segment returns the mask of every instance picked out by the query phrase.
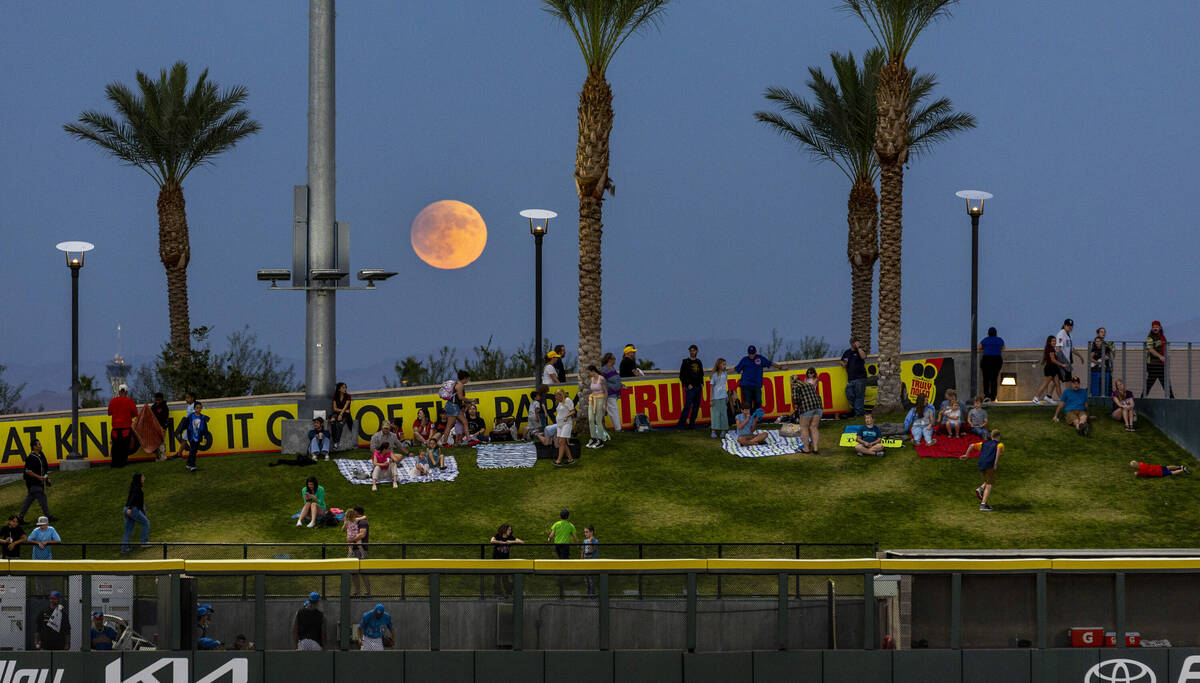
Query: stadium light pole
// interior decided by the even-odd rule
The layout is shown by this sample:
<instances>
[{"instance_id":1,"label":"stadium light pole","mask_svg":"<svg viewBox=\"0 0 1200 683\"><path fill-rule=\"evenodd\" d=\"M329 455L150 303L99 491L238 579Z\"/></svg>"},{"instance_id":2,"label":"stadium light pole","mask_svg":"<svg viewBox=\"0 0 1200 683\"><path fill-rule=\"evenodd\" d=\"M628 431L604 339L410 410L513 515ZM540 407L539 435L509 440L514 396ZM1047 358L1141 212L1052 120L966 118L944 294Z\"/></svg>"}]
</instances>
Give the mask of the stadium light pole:
<instances>
[{"instance_id":1,"label":"stadium light pole","mask_svg":"<svg viewBox=\"0 0 1200 683\"><path fill-rule=\"evenodd\" d=\"M67 266L71 272L72 286L72 338L71 365L72 381L71 385L72 399L72 410L71 451L66 458L76 459L81 457L79 450L79 350L79 325L78 321L79 303L79 274L84 264L85 254L95 248L92 243L80 241L65 241L57 244L55 248L64 253Z\"/></svg>"},{"instance_id":2,"label":"stadium light pole","mask_svg":"<svg viewBox=\"0 0 1200 683\"><path fill-rule=\"evenodd\" d=\"M540 379L538 354L542 341L542 249L543 239L548 233L550 219L557 217L557 212L541 209L527 209L520 212L521 216L529 219L530 231L534 238L535 246L535 334L532 348L535 377L535 387Z\"/></svg>"},{"instance_id":3,"label":"stadium light pole","mask_svg":"<svg viewBox=\"0 0 1200 683\"><path fill-rule=\"evenodd\" d=\"M977 314L978 292L978 237L980 217L983 213L985 200L993 198L992 194L984 191L976 190L961 190L955 193L957 197L964 199L966 203L967 212L971 220L972 230L971 293L970 368L970 401L978 392L978 357Z\"/></svg>"}]
</instances>

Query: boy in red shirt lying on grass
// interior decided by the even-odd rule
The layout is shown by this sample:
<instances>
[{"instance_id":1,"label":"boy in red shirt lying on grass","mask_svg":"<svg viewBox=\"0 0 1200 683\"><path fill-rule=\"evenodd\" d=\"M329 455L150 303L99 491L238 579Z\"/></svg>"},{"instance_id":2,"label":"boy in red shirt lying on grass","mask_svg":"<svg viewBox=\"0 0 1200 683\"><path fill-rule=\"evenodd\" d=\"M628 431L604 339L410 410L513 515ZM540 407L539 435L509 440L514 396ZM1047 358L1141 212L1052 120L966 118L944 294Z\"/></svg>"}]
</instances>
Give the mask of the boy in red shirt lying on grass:
<instances>
[{"instance_id":1,"label":"boy in red shirt lying on grass","mask_svg":"<svg viewBox=\"0 0 1200 683\"><path fill-rule=\"evenodd\" d=\"M1183 474L1190 474L1191 470L1186 465L1151 465L1134 460L1129 463L1130 467L1136 470L1135 477L1151 478L1168 477Z\"/></svg>"}]
</instances>

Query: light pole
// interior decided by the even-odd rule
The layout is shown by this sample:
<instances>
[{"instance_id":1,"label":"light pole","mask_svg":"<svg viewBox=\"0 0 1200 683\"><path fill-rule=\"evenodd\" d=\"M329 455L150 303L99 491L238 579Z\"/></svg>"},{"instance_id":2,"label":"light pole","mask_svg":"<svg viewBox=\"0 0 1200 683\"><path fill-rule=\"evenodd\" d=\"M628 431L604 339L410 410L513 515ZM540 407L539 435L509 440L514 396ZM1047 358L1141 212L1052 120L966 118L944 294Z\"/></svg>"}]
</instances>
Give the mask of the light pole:
<instances>
[{"instance_id":1,"label":"light pole","mask_svg":"<svg viewBox=\"0 0 1200 683\"><path fill-rule=\"evenodd\" d=\"M542 342L542 252L543 237L548 233L550 219L557 217L556 212L542 209L527 209L520 212L521 216L529 219L530 231L534 238L535 244L535 336L532 348L535 377L535 385L540 381L539 367L540 359L536 356L540 350Z\"/></svg>"},{"instance_id":2,"label":"light pole","mask_svg":"<svg viewBox=\"0 0 1200 683\"><path fill-rule=\"evenodd\" d=\"M978 360L977 349L978 343L977 324L978 280L978 234L980 217L983 213L985 200L994 197L990 193L978 190L961 190L955 193L957 197L965 199L967 212L971 219L972 229L971 290L970 371L970 401L978 392Z\"/></svg>"},{"instance_id":3,"label":"light pole","mask_svg":"<svg viewBox=\"0 0 1200 683\"><path fill-rule=\"evenodd\" d=\"M72 410L71 451L66 457L73 459L81 458L79 451L79 327L78 321L79 301L78 291L79 273L83 266L86 252L95 249L93 244L81 241L67 241L56 244L56 249L64 252L67 266L71 270L72 286L72 351L71 372Z\"/></svg>"}]
</instances>

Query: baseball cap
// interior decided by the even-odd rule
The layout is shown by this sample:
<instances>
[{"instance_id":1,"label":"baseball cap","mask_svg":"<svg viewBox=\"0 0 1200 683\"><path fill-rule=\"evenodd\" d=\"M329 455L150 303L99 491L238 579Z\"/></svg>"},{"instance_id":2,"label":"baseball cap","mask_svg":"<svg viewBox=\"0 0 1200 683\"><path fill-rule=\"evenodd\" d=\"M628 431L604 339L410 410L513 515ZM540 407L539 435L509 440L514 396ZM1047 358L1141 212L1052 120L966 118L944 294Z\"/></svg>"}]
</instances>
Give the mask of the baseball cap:
<instances>
[{"instance_id":1,"label":"baseball cap","mask_svg":"<svg viewBox=\"0 0 1200 683\"><path fill-rule=\"evenodd\" d=\"M98 619L103 618L103 612L100 610L96 610L91 613L92 618L94 619Z\"/></svg>"},{"instance_id":2,"label":"baseball cap","mask_svg":"<svg viewBox=\"0 0 1200 683\"><path fill-rule=\"evenodd\" d=\"M755 354L757 351L756 346L752 345L750 345L747 350L748 355L749 354Z\"/></svg>"},{"instance_id":3,"label":"baseball cap","mask_svg":"<svg viewBox=\"0 0 1200 683\"><path fill-rule=\"evenodd\" d=\"M320 596L319 592L314 591L309 594L308 598L310 602L320 602Z\"/></svg>"},{"instance_id":4,"label":"baseball cap","mask_svg":"<svg viewBox=\"0 0 1200 683\"><path fill-rule=\"evenodd\" d=\"M205 605L200 605L197 609L197 616L203 616L214 613L211 606L207 604L203 604Z\"/></svg>"},{"instance_id":5,"label":"baseball cap","mask_svg":"<svg viewBox=\"0 0 1200 683\"><path fill-rule=\"evenodd\" d=\"M1072 383L1078 383L1081 381L1079 377L1078 376L1074 376L1071 380Z\"/></svg>"},{"instance_id":6,"label":"baseball cap","mask_svg":"<svg viewBox=\"0 0 1200 683\"><path fill-rule=\"evenodd\" d=\"M381 603L377 603L373 610L377 614L383 614L385 610L385 606Z\"/></svg>"},{"instance_id":7,"label":"baseball cap","mask_svg":"<svg viewBox=\"0 0 1200 683\"><path fill-rule=\"evenodd\" d=\"M561 358L562 356L556 352L552 350L548 352L547 352L546 356L550 358Z\"/></svg>"},{"instance_id":8,"label":"baseball cap","mask_svg":"<svg viewBox=\"0 0 1200 683\"><path fill-rule=\"evenodd\" d=\"M37 520L37 524L40 525L45 524L49 524L49 520L48 517L44 516L40 516Z\"/></svg>"},{"instance_id":9,"label":"baseball cap","mask_svg":"<svg viewBox=\"0 0 1200 683\"><path fill-rule=\"evenodd\" d=\"M1074 323L1072 319L1068 318L1064 320L1063 324L1064 328L1066 326L1074 326Z\"/></svg>"},{"instance_id":10,"label":"baseball cap","mask_svg":"<svg viewBox=\"0 0 1200 683\"><path fill-rule=\"evenodd\" d=\"M638 350L635 346L631 344L627 344L623 349L623 353L636 352Z\"/></svg>"},{"instance_id":11,"label":"baseball cap","mask_svg":"<svg viewBox=\"0 0 1200 683\"><path fill-rule=\"evenodd\" d=\"M58 590L53 590L49 592L49 597L57 598L61 598L61 594Z\"/></svg>"}]
</instances>

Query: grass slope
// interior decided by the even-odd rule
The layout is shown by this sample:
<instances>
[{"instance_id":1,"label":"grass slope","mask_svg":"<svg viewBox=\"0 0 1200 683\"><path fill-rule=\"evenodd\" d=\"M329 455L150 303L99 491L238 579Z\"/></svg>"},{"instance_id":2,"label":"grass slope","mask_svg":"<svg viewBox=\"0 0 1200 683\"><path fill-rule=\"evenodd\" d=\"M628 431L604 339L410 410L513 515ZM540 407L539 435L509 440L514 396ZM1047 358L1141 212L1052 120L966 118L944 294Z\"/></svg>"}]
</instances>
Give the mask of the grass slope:
<instances>
[{"instance_id":1,"label":"grass slope","mask_svg":"<svg viewBox=\"0 0 1200 683\"><path fill-rule=\"evenodd\" d=\"M570 507L575 525L594 524L601 543L746 541L877 542L884 548L1048 548L1194 547L1200 509L1194 504L1198 482L1187 475L1166 480L1136 480L1127 464L1132 458L1162 465L1191 461L1190 456L1143 420L1137 433L1127 434L1116 422L1103 418L1087 440L1051 420L1047 408L991 408L992 425L1003 430L1006 451L1000 463L993 513L979 513L973 491L979 479L974 461L917 458L910 447L891 450L886 458L863 458L835 445L845 421L822 427L823 454L741 459L725 453L706 431L615 435L611 446L598 452L586 450L579 466L559 469L541 460L534 469L481 470L475 466L474 449L454 449L461 473L454 483L402 485L399 490L350 485L330 462L307 468L267 467L277 456L228 456L201 459L201 472L189 476L180 461L56 474L49 498L64 542L121 540L121 509L132 472L145 472L153 541L300 542L340 540L340 530L297 528L288 517L300 508L300 488L309 473L319 477L331 506L365 505L372 521L373 542L485 542L501 521L510 521L525 541L542 542L560 507ZM0 489L0 509L15 512L24 496L24 485L15 482ZM149 549L133 556L153 556Z\"/></svg>"}]
</instances>

